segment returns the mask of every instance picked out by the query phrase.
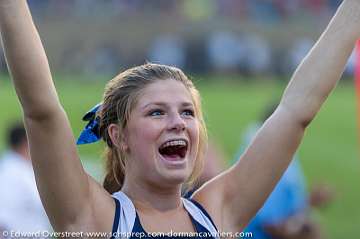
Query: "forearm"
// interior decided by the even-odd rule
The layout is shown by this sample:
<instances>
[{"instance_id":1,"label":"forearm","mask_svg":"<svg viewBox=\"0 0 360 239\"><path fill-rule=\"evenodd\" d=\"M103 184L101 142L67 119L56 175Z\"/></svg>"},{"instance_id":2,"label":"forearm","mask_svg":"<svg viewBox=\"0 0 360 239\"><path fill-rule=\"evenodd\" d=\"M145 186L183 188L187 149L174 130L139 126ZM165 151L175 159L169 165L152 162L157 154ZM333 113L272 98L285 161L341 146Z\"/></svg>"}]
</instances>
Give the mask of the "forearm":
<instances>
[{"instance_id":1,"label":"forearm","mask_svg":"<svg viewBox=\"0 0 360 239\"><path fill-rule=\"evenodd\" d=\"M25 115L30 116L43 116L48 114L59 106L58 99L51 77L50 71L46 55L39 36L29 11L26 0L0 0L0 22L1 36L7 63L11 75L14 82L15 88L23 108Z\"/></svg>"},{"instance_id":2,"label":"forearm","mask_svg":"<svg viewBox=\"0 0 360 239\"><path fill-rule=\"evenodd\" d=\"M302 124L306 125L312 120L331 91L339 80L357 39L360 35L360 1L356 0L345 0L339 9L327 28L318 41L299 66L295 72L284 94L281 105L287 108L293 112Z\"/></svg>"}]
</instances>

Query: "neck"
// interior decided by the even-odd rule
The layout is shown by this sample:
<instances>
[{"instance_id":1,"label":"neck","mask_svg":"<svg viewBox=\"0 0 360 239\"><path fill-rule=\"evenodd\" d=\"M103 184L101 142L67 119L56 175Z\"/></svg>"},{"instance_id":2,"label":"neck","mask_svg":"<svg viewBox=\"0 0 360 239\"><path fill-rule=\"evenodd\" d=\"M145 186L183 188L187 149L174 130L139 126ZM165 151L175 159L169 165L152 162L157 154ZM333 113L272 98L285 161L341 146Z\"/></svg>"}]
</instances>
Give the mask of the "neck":
<instances>
[{"instance_id":1,"label":"neck","mask_svg":"<svg viewBox=\"0 0 360 239\"><path fill-rule=\"evenodd\" d=\"M174 186L168 187L158 187L153 184L141 182L137 182L136 180L128 180L127 181L125 177L124 184L122 190L127 196L131 198L136 208L142 210L148 210L167 211L177 209L182 206L181 201L181 185Z\"/></svg>"}]
</instances>

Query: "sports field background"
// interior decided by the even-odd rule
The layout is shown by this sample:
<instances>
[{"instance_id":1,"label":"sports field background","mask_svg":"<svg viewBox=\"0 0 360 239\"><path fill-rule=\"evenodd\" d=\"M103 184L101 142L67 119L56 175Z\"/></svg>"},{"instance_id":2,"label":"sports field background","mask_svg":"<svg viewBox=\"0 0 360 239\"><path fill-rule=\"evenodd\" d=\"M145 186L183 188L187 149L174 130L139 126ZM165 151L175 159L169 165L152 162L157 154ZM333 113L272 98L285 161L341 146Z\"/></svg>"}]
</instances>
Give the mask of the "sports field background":
<instances>
[{"instance_id":1,"label":"sports field background","mask_svg":"<svg viewBox=\"0 0 360 239\"><path fill-rule=\"evenodd\" d=\"M351 79L340 83L335 91L330 97L321 111L308 129L299 151L299 155L310 187L315 183L323 182L331 185L335 190L335 201L327 209L313 213L323 225L329 238L333 239L348 238L357 238L360 233L360 160L358 156L358 150L354 88ZM285 86L285 82L271 80L258 82L255 78L251 81L239 81L234 77L197 77L194 78L202 95L204 112L210 136L215 138L224 150L229 164L233 159L241 142L241 135L246 127L258 117L266 103L280 97ZM78 135L85 123L81 121L82 115L100 100L107 77L100 77L94 81L84 77L55 77L57 89L63 105L69 117L75 136ZM13 89L10 84L8 76L2 76L0 80L0 135L3 136L7 125L21 117L21 111ZM101 143L79 147L81 158L101 164L101 155L102 147ZM2 136L0 142L0 152L4 149L4 141Z\"/></svg>"}]
</instances>

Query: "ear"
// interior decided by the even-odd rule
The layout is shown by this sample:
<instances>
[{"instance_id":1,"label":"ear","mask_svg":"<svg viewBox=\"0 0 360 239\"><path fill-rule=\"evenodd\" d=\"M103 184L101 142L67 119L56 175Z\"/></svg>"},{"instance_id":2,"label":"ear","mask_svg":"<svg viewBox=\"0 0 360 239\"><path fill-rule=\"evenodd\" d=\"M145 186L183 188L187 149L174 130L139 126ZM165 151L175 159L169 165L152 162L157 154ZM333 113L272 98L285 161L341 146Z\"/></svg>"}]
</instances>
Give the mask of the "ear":
<instances>
[{"instance_id":1,"label":"ear","mask_svg":"<svg viewBox=\"0 0 360 239\"><path fill-rule=\"evenodd\" d=\"M107 130L111 140L112 144L114 145L123 151L125 151L129 148L128 147L124 139L124 135L121 133L120 126L116 124L112 123L113 124L110 124Z\"/></svg>"}]
</instances>

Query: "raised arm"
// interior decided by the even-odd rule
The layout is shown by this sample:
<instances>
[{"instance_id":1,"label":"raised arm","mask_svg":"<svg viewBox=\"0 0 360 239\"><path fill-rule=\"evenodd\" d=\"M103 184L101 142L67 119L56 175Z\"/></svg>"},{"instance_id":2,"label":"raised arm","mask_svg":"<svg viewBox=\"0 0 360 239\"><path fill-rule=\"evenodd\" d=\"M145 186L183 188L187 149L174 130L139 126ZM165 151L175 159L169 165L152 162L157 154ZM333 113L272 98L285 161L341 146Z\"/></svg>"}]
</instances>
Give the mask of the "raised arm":
<instances>
[{"instance_id":1,"label":"raised arm","mask_svg":"<svg viewBox=\"0 0 360 239\"><path fill-rule=\"evenodd\" d=\"M221 230L230 231L237 231L243 228L261 206L284 172L301 141L306 127L313 119L330 92L334 88L342 73L348 58L352 51L356 41L360 34L360 0L344 0L337 12L321 37L296 70L288 86L276 111L264 124L257 134L254 140L236 165L200 189L194 197L203 204L210 211Z\"/></svg>"},{"instance_id":2,"label":"raised arm","mask_svg":"<svg viewBox=\"0 0 360 239\"><path fill-rule=\"evenodd\" d=\"M31 17L26 0L0 0L0 21L1 37L8 66L17 94L22 106L30 147L31 156L39 192L49 218L55 230L75 230L79 225L79 221L84 221L91 213L94 190L96 195L103 191L88 177L83 168L77 154L76 146L67 117L59 101L52 79L46 55ZM107 205L113 206L110 200Z\"/></svg>"}]
</instances>

